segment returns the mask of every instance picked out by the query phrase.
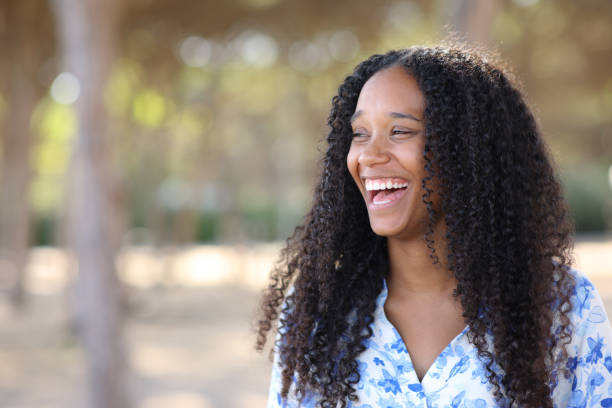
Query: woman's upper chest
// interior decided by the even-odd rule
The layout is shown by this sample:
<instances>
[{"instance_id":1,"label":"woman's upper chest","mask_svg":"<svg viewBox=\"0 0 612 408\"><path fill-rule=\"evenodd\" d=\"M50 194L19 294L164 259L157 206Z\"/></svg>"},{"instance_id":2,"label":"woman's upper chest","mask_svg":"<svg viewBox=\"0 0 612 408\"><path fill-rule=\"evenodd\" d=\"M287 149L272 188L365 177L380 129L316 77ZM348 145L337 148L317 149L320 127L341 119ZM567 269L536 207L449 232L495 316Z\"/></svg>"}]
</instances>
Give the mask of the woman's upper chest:
<instances>
[{"instance_id":1,"label":"woman's upper chest","mask_svg":"<svg viewBox=\"0 0 612 408\"><path fill-rule=\"evenodd\" d=\"M466 325L462 316L462 310L457 298L441 295L439 296L417 296L404 299L393 299L389 297L384 304L384 312L387 319L400 336L409 355L417 376L421 380L439 355L449 344L456 337L465 329Z\"/></svg>"}]
</instances>

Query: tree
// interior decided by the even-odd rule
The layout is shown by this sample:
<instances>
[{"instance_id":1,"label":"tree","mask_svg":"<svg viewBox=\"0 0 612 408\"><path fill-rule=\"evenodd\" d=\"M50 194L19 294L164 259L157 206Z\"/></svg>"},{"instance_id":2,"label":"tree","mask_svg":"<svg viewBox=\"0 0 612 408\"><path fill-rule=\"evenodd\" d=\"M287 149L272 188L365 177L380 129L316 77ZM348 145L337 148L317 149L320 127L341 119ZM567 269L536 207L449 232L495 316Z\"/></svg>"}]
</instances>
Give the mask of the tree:
<instances>
[{"instance_id":1,"label":"tree","mask_svg":"<svg viewBox=\"0 0 612 408\"><path fill-rule=\"evenodd\" d=\"M56 16L63 59L66 70L75 75L80 84L80 96L76 103L77 129L68 177L67 239L77 265L77 311L78 327L83 341L88 362L89 401L92 408L123 408L129 406L125 382L127 369L122 334L122 322L119 281L116 274L115 261L121 228L115 181L110 167L106 133L107 125L106 112L102 97L114 57L117 40L116 36L121 12L119 0L54 0L52 4Z\"/></svg>"},{"instance_id":2,"label":"tree","mask_svg":"<svg viewBox=\"0 0 612 408\"><path fill-rule=\"evenodd\" d=\"M10 24L6 24L2 44L7 57L1 62L4 82L2 88L6 90L8 110L2 136L2 155L0 181L0 256L2 260L0 272L11 277L12 284L10 295L12 302L18 309L24 305L24 273L30 241L30 229L31 217L29 203L29 188L32 170L30 157L33 138L30 122L30 118L36 104L44 91L36 77L47 50L40 46L40 38L45 34L47 10L35 0L13 0L2 3L0 12Z\"/></svg>"}]
</instances>

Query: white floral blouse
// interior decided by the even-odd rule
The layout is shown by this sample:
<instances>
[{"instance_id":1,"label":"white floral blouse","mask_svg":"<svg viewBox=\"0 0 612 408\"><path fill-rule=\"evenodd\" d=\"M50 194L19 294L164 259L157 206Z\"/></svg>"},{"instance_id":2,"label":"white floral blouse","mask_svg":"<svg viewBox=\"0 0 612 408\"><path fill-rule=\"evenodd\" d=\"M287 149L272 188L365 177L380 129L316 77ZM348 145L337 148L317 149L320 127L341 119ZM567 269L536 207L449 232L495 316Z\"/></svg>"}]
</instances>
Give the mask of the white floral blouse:
<instances>
[{"instance_id":1,"label":"white floral blouse","mask_svg":"<svg viewBox=\"0 0 612 408\"><path fill-rule=\"evenodd\" d=\"M369 408L450 407L481 408L498 406L493 395L493 387L488 379L485 366L467 337L468 326L451 341L436 359L422 379L418 380L408 352L397 330L387 319L384 312L387 291L386 284L377 299L377 306L372 324L373 334L366 342L367 349L358 357L360 381L357 385L358 402L348 404L353 408ZM568 348L569 358L566 364L571 374L567 380L561 373L557 376L558 384L553 388L554 407L612 407L612 331L601 298L590 281L576 270L572 270L576 278L576 286L572 300L573 308L569 316L573 324L572 340ZM287 402L280 398L281 381L277 354L273 366L267 408L284 407L291 408L299 406L291 392ZM302 407L309 408L316 406L316 398L310 396L302 402Z\"/></svg>"}]
</instances>

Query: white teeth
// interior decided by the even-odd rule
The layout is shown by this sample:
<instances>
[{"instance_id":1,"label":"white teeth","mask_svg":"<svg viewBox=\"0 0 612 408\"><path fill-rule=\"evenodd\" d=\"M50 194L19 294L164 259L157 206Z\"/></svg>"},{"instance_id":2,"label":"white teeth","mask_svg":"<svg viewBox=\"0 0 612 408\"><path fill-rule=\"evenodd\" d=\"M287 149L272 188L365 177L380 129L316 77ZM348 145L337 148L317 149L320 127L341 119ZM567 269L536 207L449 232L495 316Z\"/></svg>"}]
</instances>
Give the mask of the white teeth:
<instances>
[{"instance_id":1,"label":"white teeth","mask_svg":"<svg viewBox=\"0 0 612 408\"><path fill-rule=\"evenodd\" d=\"M374 181L370 180L366 180L365 184L366 190L370 191L371 190L382 190L394 188L394 189L407 187L408 183L406 182L402 183L398 183L390 181L382 181L376 180Z\"/></svg>"}]
</instances>

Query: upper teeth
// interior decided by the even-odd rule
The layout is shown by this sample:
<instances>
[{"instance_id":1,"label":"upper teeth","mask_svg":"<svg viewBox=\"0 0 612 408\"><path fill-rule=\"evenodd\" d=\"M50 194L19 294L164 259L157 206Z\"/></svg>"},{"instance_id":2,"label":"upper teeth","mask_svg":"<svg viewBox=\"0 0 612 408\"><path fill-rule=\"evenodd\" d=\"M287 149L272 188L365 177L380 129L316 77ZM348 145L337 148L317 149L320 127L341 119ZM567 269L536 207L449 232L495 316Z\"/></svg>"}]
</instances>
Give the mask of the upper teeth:
<instances>
[{"instance_id":1,"label":"upper teeth","mask_svg":"<svg viewBox=\"0 0 612 408\"><path fill-rule=\"evenodd\" d=\"M371 190L381 190L395 188L403 188L408 186L408 182L393 182L389 180L385 181L386 180L366 180L365 184L366 190L370 191Z\"/></svg>"}]
</instances>

